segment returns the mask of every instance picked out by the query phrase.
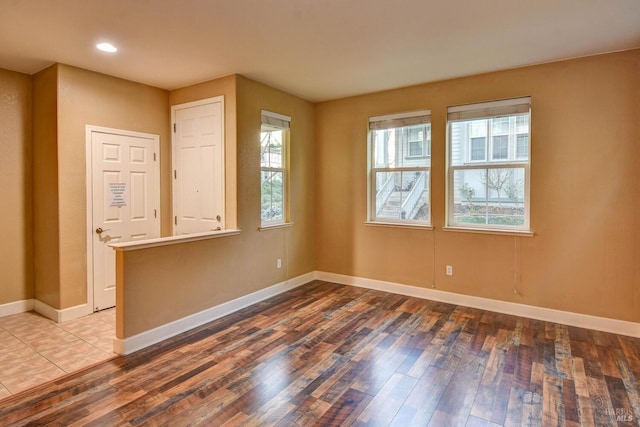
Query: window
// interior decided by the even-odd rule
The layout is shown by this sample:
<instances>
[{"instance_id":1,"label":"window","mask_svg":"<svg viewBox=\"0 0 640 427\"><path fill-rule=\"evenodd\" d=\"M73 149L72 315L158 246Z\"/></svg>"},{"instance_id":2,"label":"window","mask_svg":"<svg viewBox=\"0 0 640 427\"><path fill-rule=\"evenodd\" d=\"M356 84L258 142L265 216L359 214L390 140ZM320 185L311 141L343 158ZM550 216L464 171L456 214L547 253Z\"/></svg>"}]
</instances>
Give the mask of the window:
<instances>
[{"instance_id":1,"label":"window","mask_svg":"<svg viewBox=\"0 0 640 427\"><path fill-rule=\"evenodd\" d=\"M529 134L519 134L518 136L517 134L516 156L519 159L525 159L528 157L529 147L528 141L529 141Z\"/></svg>"},{"instance_id":2,"label":"window","mask_svg":"<svg viewBox=\"0 0 640 427\"><path fill-rule=\"evenodd\" d=\"M447 225L454 227L523 231L529 231L530 108L530 98L522 98L453 107L448 108L448 208Z\"/></svg>"},{"instance_id":3,"label":"window","mask_svg":"<svg viewBox=\"0 0 640 427\"><path fill-rule=\"evenodd\" d=\"M486 137L471 137L470 140L470 148L471 152L470 157L470 161L486 161Z\"/></svg>"},{"instance_id":4,"label":"window","mask_svg":"<svg viewBox=\"0 0 640 427\"><path fill-rule=\"evenodd\" d=\"M493 136L493 143L492 160L508 160L509 156L509 137L510 136L506 135Z\"/></svg>"},{"instance_id":5,"label":"window","mask_svg":"<svg viewBox=\"0 0 640 427\"><path fill-rule=\"evenodd\" d=\"M290 117L263 110L260 140L261 194L261 225L266 226L282 224L287 221L288 195L288 142L290 121Z\"/></svg>"},{"instance_id":6,"label":"window","mask_svg":"<svg viewBox=\"0 0 640 427\"><path fill-rule=\"evenodd\" d=\"M420 125L406 128L408 149L407 150L407 157L415 157L430 156L430 147L431 143L430 138L430 131L426 133L424 125Z\"/></svg>"},{"instance_id":7,"label":"window","mask_svg":"<svg viewBox=\"0 0 640 427\"><path fill-rule=\"evenodd\" d=\"M418 111L373 117L369 118L369 161L370 167L369 190L369 221L374 222L425 225L430 224L430 181L431 127L429 110Z\"/></svg>"}]
</instances>

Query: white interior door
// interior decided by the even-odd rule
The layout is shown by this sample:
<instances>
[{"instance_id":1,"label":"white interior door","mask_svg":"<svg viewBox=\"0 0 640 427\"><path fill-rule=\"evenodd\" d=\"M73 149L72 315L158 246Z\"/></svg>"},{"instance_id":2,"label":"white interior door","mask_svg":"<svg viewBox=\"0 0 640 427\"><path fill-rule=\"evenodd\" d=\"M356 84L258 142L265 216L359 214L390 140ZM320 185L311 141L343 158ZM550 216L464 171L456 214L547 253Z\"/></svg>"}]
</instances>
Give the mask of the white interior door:
<instances>
[{"instance_id":1,"label":"white interior door","mask_svg":"<svg viewBox=\"0 0 640 427\"><path fill-rule=\"evenodd\" d=\"M93 292L94 307L95 311L115 306L115 251L107 244L160 237L159 202L159 136L140 134L124 131L90 128L88 131L90 140L92 173L91 178L92 219L91 230L92 252Z\"/></svg>"},{"instance_id":2,"label":"white interior door","mask_svg":"<svg viewBox=\"0 0 640 427\"><path fill-rule=\"evenodd\" d=\"M174 235L211 231L224 228L224 166L223 97L217 97L201 101L173 106L172 111L174 125L173 150L174 182L173 189Z\"/></svg>"}]
</instances>

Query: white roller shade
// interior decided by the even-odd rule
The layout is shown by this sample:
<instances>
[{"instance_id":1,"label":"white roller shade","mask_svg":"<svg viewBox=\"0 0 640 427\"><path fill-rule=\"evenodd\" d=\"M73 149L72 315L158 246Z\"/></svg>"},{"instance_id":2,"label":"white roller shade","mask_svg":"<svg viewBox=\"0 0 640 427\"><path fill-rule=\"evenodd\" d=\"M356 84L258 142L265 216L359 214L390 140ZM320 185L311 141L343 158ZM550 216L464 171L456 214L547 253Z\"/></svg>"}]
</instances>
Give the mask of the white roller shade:
<instances>
[{"instance_id":1,"label":"white roller shade","mask_svg":"<svg viewBox=\"0 0 640 427\"><path fill-rule=\"evenodd\" d=\"M378 130L411 126L430 123L430 110L419 110L410 112L384 115L369 117L369 130Z\"/></svg>"},{"instance_id":2,"label":"white roller shade","mask_svg":"<svg viewBox=\"0 0 640 427\"><path fill-rule=\"evenodd\" d=\"M276 113L271 112L266 110L261 110L261 121L262 125L268 126L281 129L289 129L290 127L291 117Z\"/></svg>"},{"instance_id":3,"label":"white roller shade","mask_svg":"<svg viewBox=\"0 0 640 427\"><path fill-rule=\"evenodd\" d=\"M473 104L448 107L447 112L447 117L449 121L456 121L487 118L505 116L527 113L530 111L531 103L531 97L518 98Z\"/></svg>"}]
</instances>

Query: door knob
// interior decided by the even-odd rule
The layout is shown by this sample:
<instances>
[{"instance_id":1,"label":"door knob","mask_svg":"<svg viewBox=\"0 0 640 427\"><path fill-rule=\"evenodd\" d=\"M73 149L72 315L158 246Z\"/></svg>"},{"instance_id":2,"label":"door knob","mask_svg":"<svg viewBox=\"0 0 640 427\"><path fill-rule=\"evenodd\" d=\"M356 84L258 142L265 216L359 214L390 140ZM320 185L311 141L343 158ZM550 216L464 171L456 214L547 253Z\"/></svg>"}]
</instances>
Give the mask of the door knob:
<instances>
[{"instance_id":1,"label":"door knob","mask_svg":"<svg viewBox=\"0 0 640 427\"><path fill-rule=\"evenodd\" d=\"M106 231L109 231L109 229L104 229L104 230L100 227L95 230L95 232L98 234L100 234Z\"/></svg>"}]
</instances>

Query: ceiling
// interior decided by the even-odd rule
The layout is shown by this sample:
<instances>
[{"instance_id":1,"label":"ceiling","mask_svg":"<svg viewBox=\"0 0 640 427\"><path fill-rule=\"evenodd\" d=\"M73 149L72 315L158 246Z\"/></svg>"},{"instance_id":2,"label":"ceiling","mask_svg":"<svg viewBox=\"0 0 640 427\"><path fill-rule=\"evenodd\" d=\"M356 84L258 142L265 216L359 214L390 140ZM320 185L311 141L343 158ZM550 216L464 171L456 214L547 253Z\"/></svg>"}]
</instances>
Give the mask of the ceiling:
<instances>
[{"instance_id":1,"label":"ceiling","mask_svg":"<svg viewBox=\"0 0 640 427\"><path fill-rule=\"evenodd\" d=\"M640 0L394 0L0 0L0 68L32 74L56 62L67 64L170 90L236 73L272 86L314 102L479 73L640 47ZM97 51L94 44L108 40L119 47L119 53L108 54Z\"/></svg>"}]
</instances>

